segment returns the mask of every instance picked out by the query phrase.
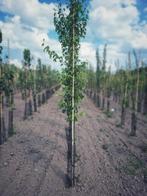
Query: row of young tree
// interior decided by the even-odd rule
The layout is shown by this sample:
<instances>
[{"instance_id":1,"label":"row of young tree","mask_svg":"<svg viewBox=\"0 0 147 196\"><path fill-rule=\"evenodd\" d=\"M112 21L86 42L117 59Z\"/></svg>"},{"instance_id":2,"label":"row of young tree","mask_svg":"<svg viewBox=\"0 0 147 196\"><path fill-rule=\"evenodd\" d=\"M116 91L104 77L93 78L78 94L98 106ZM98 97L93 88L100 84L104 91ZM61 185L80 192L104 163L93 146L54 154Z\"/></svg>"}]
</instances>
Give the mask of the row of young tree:
<instances>
[{"instance_id":1,"label":"row of young tree","mask_svg":"<svg viewBox=\"0 0 147 196\"><path fill-rule=\"evenodd\" d=\"M14 76L15 70L13 65L12 68L7 64L4 65L3 63L2 56L3 47L2 46L2 33L0 30L0 144L2 144L5 140L6 142L7 137L13 135L13 102L14 104L13 96L13 92ZM5 97L7 98L8 114L9 118L8 123L8 131L6 131L5 121L4 110L4 101Z\"/></svg>"},{"instance_id":2,"label":"row of young tree","mask_svg":"<svg viewBox=\"0 0 147 196\"><path fill-rule=\"evenodd\" d=\"M102 57L100 58L99 49L96 50L96 59L97 65L95 71L91 65L87 70L87 81L88 79L86 90L87 95L92 98L96 105L102 109L102 110L106 110L107 113L110 114L110 105L112 101L118 102L121 107L121 111L120 126L124 127L126 119L126 111L128 107L131 112L131 118L130 135L135 137L137 128L137 119L138 113L142 113L143 115L147 115L147 65L140 59L135 50L131 53L128 53L127 59L125 67L120 66L119 60L115 63L116 71L114 72L111 71L111 66L107 67L107 45L105 45L103 51Z\"/></svg>"},{"instance_id":3,"label":"row of young tree","mask_svg":"<svg viewBox=\"0 0 147 196\"><path fill-rule=\"evenodd\" d=\"M23 67L19 72L17 87L20 91L22 95L22 99L25 101L24 118L25 120L28 116L32 115L33 111L37 113L37 107L38 107L42 106L40 105L46 103L47 100L60 85L59 86L60 80L60 76L59 72L51 69L51 66L47 66L43 64L42 65L41 59L38 59L36 67L34 67L31 63L32 59L30 50L28 49L24 49L23 54Z\"/></svg>"},{"instance_id":4,"label":"row of young tree","mask_svg":"<svg viewBox=\"0 0 147 196\"><path fill-rule=\"evenodd\" d=\"M6 141L8 137L12 136L15 132L14 127L14 120L15 98L15 94L21 93L24 104L25 105L24 110L24 120L29 116L33 114L33 112L37 112L37 108L43 104L47 102L50 97L60 86L60 75L58 71L51 69L51 66L47 66L42 63L40 58L38 61L36 67L31 64L32 60L31 53L29 49L24 49L23 54L23 64L22 68L19 68L14 65L7 62L3 63L2 53L3 49L2 44L2 33L0 30L0 88L0 144L2 144Z\"/></svg>"}]
</instances>

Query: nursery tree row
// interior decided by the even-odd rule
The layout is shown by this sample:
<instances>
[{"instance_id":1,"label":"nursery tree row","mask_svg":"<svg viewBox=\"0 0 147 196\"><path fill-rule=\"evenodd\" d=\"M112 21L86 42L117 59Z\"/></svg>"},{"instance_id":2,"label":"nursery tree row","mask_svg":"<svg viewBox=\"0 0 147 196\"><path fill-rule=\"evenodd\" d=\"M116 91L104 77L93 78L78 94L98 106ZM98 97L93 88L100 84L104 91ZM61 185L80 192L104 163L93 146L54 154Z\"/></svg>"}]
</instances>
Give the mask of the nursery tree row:
<instances>
[{"instance_id":1,"label":"nursery tree row","mask_svg":"<svg viewBox=\"0 0 147 196\"><path fill-rule=\"evenodd\" d=\"M0 144L4 143L8 137L13 135L15 131L13 123L14 117L13 112L15 108L15 94L21 93L23 99L25 104L24 115L24 119L33 114L33 111L36 112L38 107L47 102L47 100L60 86L60 74L58 71L54 70L49 66L42 64L41 59L38 59L36 67L32 63L32 57L31 53L29 49L24 49L23 54L23 65L21 69L12 64L8 64L8 60L5 64L2 57L5 55L2 55L3 51L2 42L2 33L0 30Z\"/></svg>"},{"instance_id":2,"label":"nursery tree row","mask_svg":"<svg viewBox=\"0 0 147 196\"><path fill-rule=\"evenodd\" d=\"M92 98L95 104L107 113L107 115L111 115L110 106L112 109L111 103L116 102L120 106L121 110L120 126L124 126L126 119L126 111L128 108L131 112L131 116L130 135L135 136L137 128L137 119L138 113L145 115L147 115L147 66L143 60L138 58L139 56L136 51L129 52L126 58L126 62L125 66L121 66L119 60L115 63L115 69L117 70L112 72L111 67L107 62L107 45L104 46L102 57L100 56L98 48L96 51L96 59L97 65L95 71L91 65L87 69L87 83L86 92L88 96Z\"/></svg>"}]
</instances>

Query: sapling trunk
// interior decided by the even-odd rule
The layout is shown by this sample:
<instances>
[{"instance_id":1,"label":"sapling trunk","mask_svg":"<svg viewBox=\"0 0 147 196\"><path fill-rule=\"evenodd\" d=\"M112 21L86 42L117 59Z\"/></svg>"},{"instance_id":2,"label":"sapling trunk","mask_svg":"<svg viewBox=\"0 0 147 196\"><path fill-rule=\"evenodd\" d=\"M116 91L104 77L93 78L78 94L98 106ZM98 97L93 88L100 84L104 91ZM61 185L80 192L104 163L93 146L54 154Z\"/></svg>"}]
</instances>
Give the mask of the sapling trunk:
<instances>
[{"instance_id":1,"label":"sapling trunk","mask_svg":"<svg viewBox=\"0 0 147 196\"><path fill-rule=\"evenodd\" d=\"M13 119L13 109L14 101L13 92L11 92L9 99L9 115L8 130L8 135L11 136L14 134Z\"/></svg>"},{"instance_id":2,"label":"sapling trunk","mask_svg":"<svg viewBox=\"0 0 147 196\"><path fill-rule=\"evenodd\" d=\"M2 135L3 131L2 120L2 114L3 116L2 112L3 114L2 107L2 93L0 91L0 146L2 143Z\"/></svg>"},{"instance_id":3,"label":"sapling trunk","mask_svg":"<svg viewBox=\"0 0 147 196\"><path fill-rule=\"evenodd\" d=\"M126 109L125 104L123 99L121 109L121 126L124 126L125 124L125 119L126 113Z\"/></svg>"},{"instance_id":4,"label":"sapling trunk","mask_svg":"<svg viewBox=\"0 0 147 196\"><path fill-rule=\"evenodd\" d=\"M104 94L103 92L102 101L102 110L104 110L105 106L105 99Z\"/></svg>"},{"instance_id":5,"label":"sapling trunk","mask_svg":"<svg viewBox=\"0 0 147 196\"><path fill-rule=\"evenodd\" d=\"M33 88L32 92L33 102L34 108L34 112L37 112L37 106L36 93L36 72L34 67L33 78Z\"/></svg>"},{"instance_id":6,"label":"sapling trunk","mask_svg":"<svg viewBox=\"0 0 147 196\"><path fill-rule=\"evenodd\" d=\"M34 112L37 112L37 105L36 94L37 93L33 92L33 102L34 108Z\"/></svg>"},{"instance_id":7,"label":"sapling trunk","mask_svg":"<svg viewBox=\"0 0 147 196\"><path fill-rule=\"evenodd\" d=\"M28 111L28 107L27 98L25 97L24 103L25 101L24 114L24 120L27 119Z\"/></svg>"},{"instance_id":8,"label":"sapling trunk","mask_svg":"<svg viewBox=\"0 0 147 196\"><path fill-rule=\"evenodd\" d=\"M28 108L29 106L28 110L28 114L31 116L33 112L32 107L32 101L30 97L28 104Z\"/></svg>"},{"instance_id":9,"label":"sapling trunk","mask_svg":"<svg viewBox=\"0 0 147 196\"><path fill-rule=\"evenodd\" d=\"M42 106L41 105L41 97L39 93L38 95L38 107Z\"/></svg>"},{"instance_id":10,"label":"sapling trunk","mask_svg":"<svg viewBox=\"0 0 147 196\"><path fill-rule=\"evenodd\" d=\"M143 114L146 115L147 115L147 84L146 82L145 86L146 84L144 92L144 96L143 109Z\"/></svg>"},{"instance_id":11,"label":"sapling trunk","mask_svg":"<svg viewBox=\"0 0 147 196\"><path fill-rule=\"evenodd\" d=\"M142 89L140 88L138 95L138 103L137 112L141 112L142 110L142 99L143 101L142 97L143 99L142 93Z\"/></svg>"},{"instance_id":12,"label":"sapling trunk","mask_svg":"<svg viewBox=\"0 0 147 196\"><path fill-rule=\"evenodd\" d=\"M127 95L128 85L128 77L127 79L128 75L127 73L126 78L124 78L125 80L124 89L122 93L122 97L121 108L121 126L124 126L125 124L126 110Z\"/></svg>"},{"instance_id":13,"label":"sapling trunk","mask_svg":"<svg viewBox=\"0 0 147 196\"><path fill-rule=\"evenodd\" d=\"M107 97L107 112L110 112L110 97Z\"/></svg>"},{"instance_id":14,"label":"sapling trunk","mask_svg":"<svg viewBox=\"0 0 147 196\"><path fill-rule=\"evenodd\" d=\"M100 96L98 92L97 95L97 107L100 107Z\"/></svg>"},{"instance_id":15,"label":"sapling trunk","mask_svg":"<svg viewBox=\"0 0 147 196\"><path fill-rule=\"evenodd\" d=\"M4 117L3 104L3 95L4 94L0 93L0 144L4 143L5 140L6 142L6 130Z\"/></svg>"}]
</instances>

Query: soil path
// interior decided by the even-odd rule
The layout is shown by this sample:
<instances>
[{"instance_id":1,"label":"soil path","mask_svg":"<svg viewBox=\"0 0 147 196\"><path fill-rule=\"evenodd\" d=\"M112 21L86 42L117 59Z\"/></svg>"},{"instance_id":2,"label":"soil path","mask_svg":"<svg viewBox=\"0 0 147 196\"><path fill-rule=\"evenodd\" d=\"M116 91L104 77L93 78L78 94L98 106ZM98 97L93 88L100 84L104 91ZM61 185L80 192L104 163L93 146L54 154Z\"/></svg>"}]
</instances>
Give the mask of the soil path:
<instances>
[{"instance_id":1,"label":"soil path","mask_svg":"<svg viewBox=\"0 0 147 196\"><path fill-rule=\"evenodd\" d=\"M66 125L65 116L58 107L58 103L60 98L60 92L58 92L49 99L48 103L41 107L38 112L34 114L32 118L24 121L22 120L24 103L21 101L20 96L16 97L15 124L16 134L0 147L0 196L71 196L116 196L120 195L125 196L145 196L147 192L147 186L143 180L143 170L147 165L147 154L141 151L140 146L143 142L147 142L146 138L140 130L138 137L132 138L128 137L127 133L127 129L116 127L117 119L115 115L109 118L93 104L91 100L85 97L81 105L81 110L83 114L76 126L77 142L77 154L76 173L78 181L76 187L68 190L65 185L66 165L66 153L67 149L65 131ZM146 124L141 124L139 129L143 130Z\"/></svg>"}]
</instances>

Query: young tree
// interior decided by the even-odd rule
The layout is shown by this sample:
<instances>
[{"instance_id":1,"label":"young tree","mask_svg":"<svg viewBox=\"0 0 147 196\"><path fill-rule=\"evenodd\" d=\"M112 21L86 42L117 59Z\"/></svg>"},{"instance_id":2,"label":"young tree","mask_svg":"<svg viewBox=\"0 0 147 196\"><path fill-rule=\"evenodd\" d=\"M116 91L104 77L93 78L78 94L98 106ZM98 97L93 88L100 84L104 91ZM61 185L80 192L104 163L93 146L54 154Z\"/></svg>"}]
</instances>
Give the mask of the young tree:
<instances>
[{"instance_id":1,"label":"young tree","mask_svg":"<svg viewBox=\"0 0 147 196\"><path fill-rule=\"evenodd\" d=\"M25 106L24 115L24 119L26 119L30 112L29 113L30 104L30 100L28 103L27 98L30 97L30 90L28 78L29 74L29 70L31 65L31 54L29 49L24 49L23 54L24 63L23 67L24 69L24 94Z\"/></svg>"},{"instance_id":2,"label":"young tree","mask_svg":"<svg viewBox=\"0 0 147 196\"><path fill-rule=\"evenodd\" d=\"M135 68L134 73L132 73L133 80L131 81L133 82L132 87L132 108L131 123L131 130L130 135L132 136L136 136L137 123L137 119L138 103L138 98L139 82L139 76L140 78L139 71L139 61L136 53L135 50L133 52L135 60L136 70Z\"/></svg>"},{"instance_id":3,"label":"young tree","mask_svg":"<svg viewBox=\"0 0 147 196\"><path fill-rule=\"evenodd\" d=\"M50 51L49 47L44 48L49 54L51 58L52 56L55 60L58 59L62 64L63 62L65 67L62 72L62 81L63 87L64 97L62 105L67 114L67 119L69 123L68 136L68 141L67 170L69 185L74 186L75 182L75 154L76 156L75 147L75 142L76 138L75 133L75 122L77 119L78 109L81 98L83 98L83 87L84 83L82 79L82 73L85 68L85 63L81 63L79 59L80 39L85 37L86 31L87 17L88 19L86 4L86 0L70 0L67 4L66 9L60 5L56 11L54 17L54 22L56 31L58 34L59 40L61 44L62 48L62 52L63 56L61 57ZM70 12L65 12L68 10Z\"/></svg>"},{"instance_id":4,"label":"young tree","mask_svg":"<svg viewBox=\"0 0 147 196\"><path fill-rule=\"evenodd\" d=\"M107 44L105 44L103 52L103 60L102 65L101 76L102 90L102 109L104 109L105 105L105 101L106 87L106 65L107 51Z\"/></svg>"},{"instance_id":5,"label":"young tree","mask_svg":"<svg viewBox=\"0 0 147 196\"><path fill-rule=\"evenodd\" d=\"M107 102L107 111L109 114L110 110L110 103L111 89L111 66L109 66L108 72L106 74L106 88Z\"/></svg>"}]
</instances>

